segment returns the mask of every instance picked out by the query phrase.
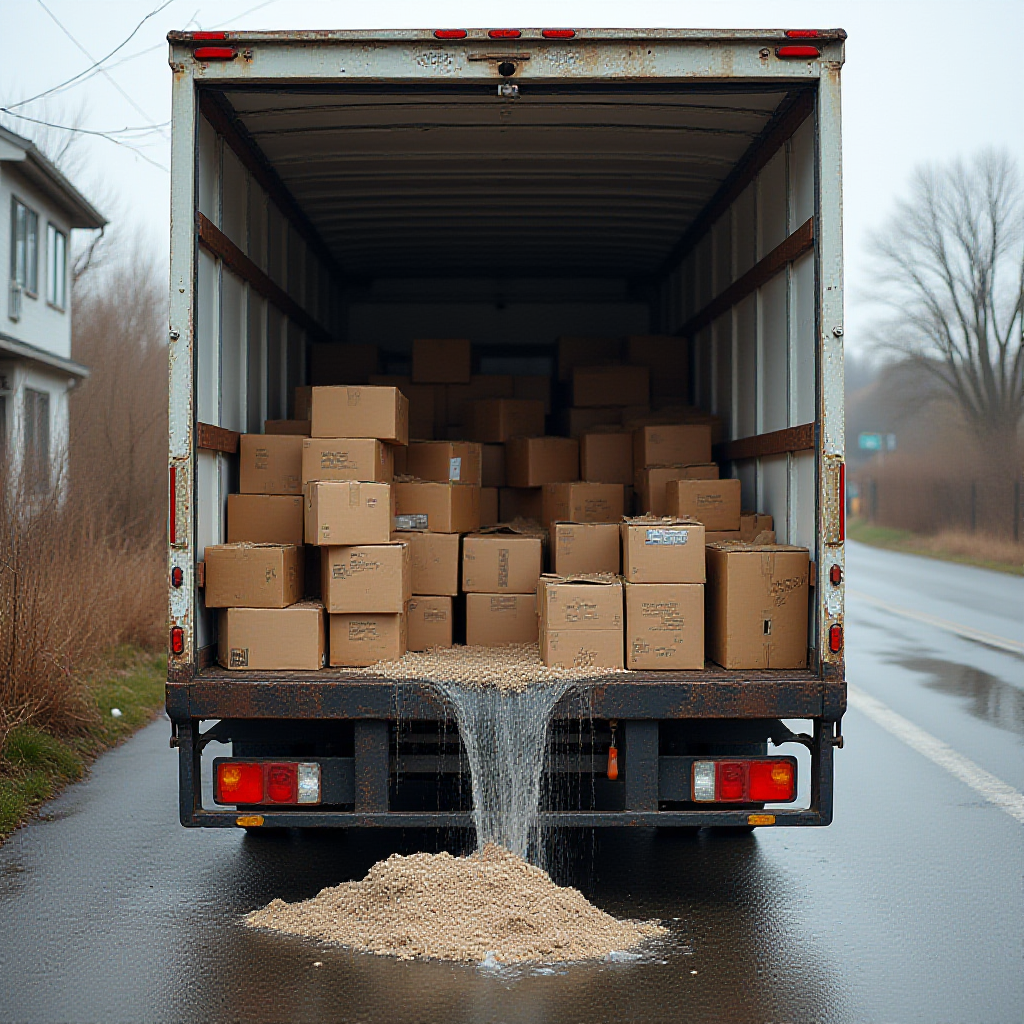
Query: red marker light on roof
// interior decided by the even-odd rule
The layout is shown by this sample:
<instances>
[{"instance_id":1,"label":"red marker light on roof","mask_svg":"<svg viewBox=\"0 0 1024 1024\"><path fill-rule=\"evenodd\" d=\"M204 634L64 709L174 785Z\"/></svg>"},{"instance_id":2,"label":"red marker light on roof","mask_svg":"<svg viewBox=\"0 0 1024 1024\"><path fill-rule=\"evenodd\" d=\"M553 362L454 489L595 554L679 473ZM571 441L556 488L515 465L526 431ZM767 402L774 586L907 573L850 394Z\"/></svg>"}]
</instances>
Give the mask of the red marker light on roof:
<instances>
[{"instance_id":1,"label":"red marker light on roof","mask_svg":"<svg viewBox=\"0 0 1024 1024\"><path fill-rule=\"evenodd\" d=\"M842 581L842 567L838 564L833 564L830 568L829 574L830 582L834 585L839 585Z\"/></svg>"},{"instance_id":2,"label":"red marker light on roof","mask_svg":"<svg viewBox=\"0 0 1024 1024\"><path fill-rule=\"evenodd\" d=\"M462 39L467 37L467 31L462 29L449 29L445 30L439 29L433 32L434 37L441 40L458 39Z\"/></svg>"},{"instance_id":3,"label":"red marker light on roof","mask_svg":"<svg viewBox=\"0 0 1024 1024\"><path fill-rule=\"evenodd\" d=\"M183 571L181 567L177 566L172 569L171 576L172 587L179 588L183 585Z\"/></svg>"},{"instance_id":4,"label":"red marker light on roof","mask_svg":"<svg viewBox=\"0 0 1024 1024\"><path fill-rule=\"evenodd\" d=\"M488 31L488 36L493 39L516 39L521 37L521 30L515 29L494 29Z\"/></svg>"},{"instance_id":5,"label":"red marker light on roof","mask_svg":"<svg viewBox=\"0 0 1024 1024\"><path fill-rule=\"evenodd\" d=\"M204 40L208 41L217 40L227 40L227 32L209 31L197 31L191 34L191 38L196 41Z\"/></svg>"},{"instance_id":6,"label":"red marker light on roof","mask_svg":"<svg viewBox=\"0 0 1024 1024\"><path fill-rule=\"evenodd\" d=\"M815 59L820 57L820 52L817 47L806 45L785 45L777 48L775 52L777 57L781 59Z\"/></svg>"},{"instance_id":7,"label":"red marker light on roof","mask_svg":"<svg viewBox=\"0 0 1024 1024\"><path fill-rule=\"evenodd\" d=\"M170 632L170 645L172 654L179 656L183 654L184 650L184 632L182 627L173 627Z\"/></svg>"},{"instance_id":8,"label":"red marker light on roof","mask_svg":"<svg viewBox=\"0 0 1024 1024\"><path fill-rule=\"evenodd\" d=\"M843 649L843 627L839 624L834 624L829 628L828 638L829 648L832 653L837 654Z\"/></svg>"},{"instance_id":9,"label":"red marker light on roof","mask_svg":"<svg viewBox=\"0 0 1024 1024\"><path fill-rule=\"evenodd\" d=\"M819 34L818 30L812 29L796 29L792 30L787 30L785 34L787 38L797 39L802 38L817 38Z\"/></svg>"},{"instance_id":10,"label":"red marker light on roof","mask_svg":"<svg viewBox=\"0 0 1024 1024\"><path fill-rule=\"evenodd\" d=\"M195 59L199 61L224 60L233 60L237 55L236 51L229 47L217 47L209 46L196 48L193 54Z\"/></svg>"},{"instance_id":11,"label":"red marker light on roof","mask_svg":"<svg viewBox=\"0 0 1024 1024\"><path fill-rule=\"evenodd\" d=\"M575 30L569 29L544 29L542 32L542 37L548 39L567 39L574 38L576 34Z\"/></svg>"}]
</instances>

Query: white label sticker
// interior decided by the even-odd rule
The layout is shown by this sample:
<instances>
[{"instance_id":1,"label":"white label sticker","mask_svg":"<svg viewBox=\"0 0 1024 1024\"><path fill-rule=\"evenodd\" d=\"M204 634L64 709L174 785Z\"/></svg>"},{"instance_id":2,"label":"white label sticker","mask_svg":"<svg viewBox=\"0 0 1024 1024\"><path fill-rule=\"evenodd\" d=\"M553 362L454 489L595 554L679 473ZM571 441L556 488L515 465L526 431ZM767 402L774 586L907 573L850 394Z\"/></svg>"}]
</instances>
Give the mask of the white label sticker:
<instances>
[{"instance_id":1,"label":"white label sticker","mask_svg":"<svg viewBox=\"0 0 1024 1024\"><path fill-rule=\"evenodd\" d=\"M460 481L461 475L461 457L452 457L450 460L450 471L449 478L450 482L456 482Z\"/></svg>"},{"instance_id":2,"label":"white label sticker","mask_svg":"<svg viewBox=\"0 0 1024 1024\"><path fill-rule=\"evenodd\" d=\"M646 532L646 538L645 543L648 545L685 545L688 540L688 530L654 529L648 529Z\"/></svg>"},{"instance_id":3,"label":"white label sticker","mask_svg":"<svg viewBox=\"0 0 1024 1024\"><path fill-rule=\"evenodd\" d=\"M428 518L427 514L404 514L395 516L395 529L402 531L412 531L419 530L424 531L428 529Z\"/></svg>"}]
</instances>

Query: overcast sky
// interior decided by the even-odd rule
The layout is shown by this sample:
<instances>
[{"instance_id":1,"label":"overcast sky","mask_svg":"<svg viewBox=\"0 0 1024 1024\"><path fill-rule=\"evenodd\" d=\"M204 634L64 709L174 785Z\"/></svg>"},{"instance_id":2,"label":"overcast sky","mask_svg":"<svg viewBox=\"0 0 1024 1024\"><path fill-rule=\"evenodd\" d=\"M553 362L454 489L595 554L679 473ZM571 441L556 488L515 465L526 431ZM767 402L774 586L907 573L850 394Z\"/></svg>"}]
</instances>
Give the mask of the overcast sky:
<instances>
[{"instance_id":1,"label":"overcast sky","mask_svg":"<svg viewBox=\"0 0 1024 1024\"><path fill-rule=\"evenodd\" d=\"M112 222L136 226L157 251L166 251L168 216L168 131L170 80L164 36L168 30L189 28L318 29L461 26L503 27L555 25L574 27L844 27L849 34L843 80L845 233L847 278L847 340L855 347L870 317L871 269L867 242L870 231L883 225L919 163L948 160L992 145L1008 147L1024 166L1024 82L1018 48L1024 35L1024 4L1019 0L882 0L672 0L518 0L514 4L472 0L355 3L338 0L172 0L106 63L107 74L92 73L49 98L47 107L20 108L23 114L104 131L129 127L146 129L123 137L134 149L84 134L75 154L76 182ZM161 0L4 0L0 44L0 107L25 99L77 75L119 45ZM31 125L6 118L7 125L28 135Z\"/></svg>"}]
</instances>

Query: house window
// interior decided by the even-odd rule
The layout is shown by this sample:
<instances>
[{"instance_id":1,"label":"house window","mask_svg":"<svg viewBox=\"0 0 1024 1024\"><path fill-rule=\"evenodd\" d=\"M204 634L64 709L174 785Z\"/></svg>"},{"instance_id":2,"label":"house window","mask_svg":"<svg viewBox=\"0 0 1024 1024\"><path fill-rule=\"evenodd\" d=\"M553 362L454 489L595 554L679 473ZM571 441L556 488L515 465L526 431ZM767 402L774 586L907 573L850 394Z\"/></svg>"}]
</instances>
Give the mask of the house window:
<instances>
[{"instance_id":1,"label":"house window","mask_svg":"<svg viewBox=\"0 0 1024 1024\"><path fill-rule=\"evenodd\" d=\"M66 244L66 235L51 224L47 224L48 273L47 278L47 301L54 306L62 310L66 308L67 245Z\"/></svg>"},{"instance_id":2,"label":"house window","mask_svg":"<svg viewBox=\"0 0 1024 1024\"><path fill-rule=\"evenodd\" d=\"M26 481L30 493L37 495L45 495L49 491L51 482L50 465L50 398L49 393L26 388L24 393L25 413L25 463Z\"/></svg>"},{"instance_id":3,"label":"house window","mask_svg":"<svg viewBox=\"0 0 1024 1024\"><path fill-rule=\"evenodd\" d=\"M11 243L11 280L21 286L26 293L34 297L38 294L38 214L16 199L12 198Z\"/></svg>"}]
</instances>

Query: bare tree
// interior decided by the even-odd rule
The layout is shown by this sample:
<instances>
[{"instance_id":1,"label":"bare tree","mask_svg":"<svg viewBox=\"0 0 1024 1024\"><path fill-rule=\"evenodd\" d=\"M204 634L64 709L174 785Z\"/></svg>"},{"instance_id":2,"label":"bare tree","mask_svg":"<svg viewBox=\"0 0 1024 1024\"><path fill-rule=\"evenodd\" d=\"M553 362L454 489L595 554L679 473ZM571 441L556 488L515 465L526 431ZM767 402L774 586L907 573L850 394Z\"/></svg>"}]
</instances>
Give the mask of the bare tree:
<instances>
[{"instance_id":1,"label":"bare tree","mask_svg":"<svg viewBox=\"0 0 1024 1024\"><path fill-rule=\"evenodd\" d=\"M967 163L960 161L920 169L914 177L911 198L900 203L891 226L873 240L878 258L877 297L892 313L876 333L876 344L917 365L936 381L936 391L952 399L997 472L1015 471L1019 464L1021 423L1024 419L1024 346L1022 340L1024 305L1024 192L1015 160L1006 152L984 151Z\"/></svg>"}]
</instances>

